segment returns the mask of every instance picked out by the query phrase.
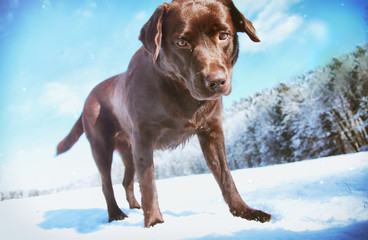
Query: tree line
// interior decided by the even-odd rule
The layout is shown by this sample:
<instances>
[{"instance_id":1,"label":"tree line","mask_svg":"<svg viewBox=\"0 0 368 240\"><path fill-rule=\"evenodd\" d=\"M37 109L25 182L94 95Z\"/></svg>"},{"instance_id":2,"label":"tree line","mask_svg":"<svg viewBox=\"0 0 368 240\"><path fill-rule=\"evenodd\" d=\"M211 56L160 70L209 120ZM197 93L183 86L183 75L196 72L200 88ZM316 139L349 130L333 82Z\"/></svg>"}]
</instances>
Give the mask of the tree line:
<instances>
[{"instance_id":1,"label":"tree line","mask_svg":"<svg viewBox=\"0 0 368 240\"><path fill-rule=\"evenodd\" d=\"M367 46L363 47L357 47L355 51L340 58L335 58L328 64L286 82L281 83L271 89L267 89L250 97L243 99L233 106L226 114L226 119L239 118L238 124L228 129L228 134L233 136L231 144L227 147L229 163L233 169L285 163L334 155L350 153L368 149L368 65ZM226 120L228 125L233 124Z\"/></svg>"}]
</instances>

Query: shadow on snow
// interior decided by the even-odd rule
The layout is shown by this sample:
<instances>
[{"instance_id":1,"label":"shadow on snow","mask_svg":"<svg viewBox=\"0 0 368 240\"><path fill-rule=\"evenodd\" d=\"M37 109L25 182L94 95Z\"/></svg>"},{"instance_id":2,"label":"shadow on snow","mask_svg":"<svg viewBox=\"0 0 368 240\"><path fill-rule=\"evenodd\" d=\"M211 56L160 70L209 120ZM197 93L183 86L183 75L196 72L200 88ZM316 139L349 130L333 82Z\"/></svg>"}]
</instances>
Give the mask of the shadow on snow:
<instances>
[{"instance_id":1,"label":"shadow on snow","mask_svg":"<svg viewBox=\"0 0 368 240\"><path fill-rule=\"evenodd\" d=\"M68 209L52 210L45 212L44 217L44 221L37 225L41 228L45 230L58 229L73 229L77 232L82 234L86 234L94 232L101 230L106 226L117 224L122 226L122 227L126 226L144 228L143 217L141 221L135 223L131 223L128 221L116 221L109 223L108 218L107 209L102 209L95 208L93 209ZM193 215L202 214L189 211L185 211L181 213L176 213L168 211L162 213L165 215L170 215L174 217L184 217ZM132 210L122 209L128 215L131 213L139 213L141 214L140 210Z\"/></svg>"},{"instance_id":2,"label":"shadow on snow","mask_svg":"<svg viewBox=\"0 0 368 240\"><path fill-rule=\"evenodd\" d=\"M114 224L114 222L110 223L108 221L108 215L106 209L99 209L68 209L52 210L45 212L44 217L44 221L37 225L45 230L58 229L74 229L76 232L84 234L90 233L98 231L111 224ZM143 221L133 224L122 220L123 226L143 226ZM128 214L135 210L124 210L123 211Z\"/></svg>"}]
</instances>

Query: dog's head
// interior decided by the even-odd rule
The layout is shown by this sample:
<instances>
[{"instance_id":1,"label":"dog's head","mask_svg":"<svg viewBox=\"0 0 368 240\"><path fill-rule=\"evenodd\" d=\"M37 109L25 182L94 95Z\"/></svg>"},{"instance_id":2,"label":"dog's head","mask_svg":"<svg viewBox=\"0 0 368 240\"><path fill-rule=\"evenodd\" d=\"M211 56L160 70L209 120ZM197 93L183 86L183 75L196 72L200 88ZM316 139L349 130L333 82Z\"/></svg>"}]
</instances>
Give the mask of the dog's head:
<instances>
[{"instance_id":1,"label":"dog's head","mask_svg":"<svg viewBox=\"0 0 368 240\"><path fill-rule=\"evenodd\" d=\"M231 90L232 69L238 57L239 48L237 32L244 32L249 36L252 41L256 42L260 41L256 35L255 30L251 22L243 16L235 6L231 0L175 0L170 3L165 3L158 7L150 19L143 27L139 38L147 52L152 56L153 60L163 74L177 80L182 82L194 98L200 100L211 100L219 98L220 96L230 94Z\"/></svg>"}]
</instances>

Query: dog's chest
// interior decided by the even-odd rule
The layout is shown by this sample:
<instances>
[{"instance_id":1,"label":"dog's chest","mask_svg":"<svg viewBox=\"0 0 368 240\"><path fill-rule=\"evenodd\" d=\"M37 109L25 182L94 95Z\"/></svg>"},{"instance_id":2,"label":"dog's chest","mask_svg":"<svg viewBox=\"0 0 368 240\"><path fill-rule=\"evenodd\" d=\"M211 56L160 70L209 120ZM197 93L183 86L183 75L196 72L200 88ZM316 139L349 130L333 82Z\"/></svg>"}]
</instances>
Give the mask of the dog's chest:
<instances>
[{"instance_id":1,"label":"dog's chest","mask_svg":"<svg viewBox=\"0 0 368 240\"><path fill-rule=\"evenodd\" d=\"M156 141L155 146L156 149L173 149L182 144L185 144L190 138L192 136L196 133L195 129L173 129L167 128L162 130Z\"/></svg>"},{"instance_id":2,"label":"dog's chest","mask_svg":"<svg viewBox=\"0 0 368 240\"><path fill-rule=\"evenodd\" d=\"M199 130L203 129L208 121L211 117L213 111L213 107L209 106L199 106L199 108L191 114L185 114L180 117L176 117L168 119L165 121L159 134L156 139L155 149L172 149L182 144L184 144Z\"/></svg>"}]
</instances>

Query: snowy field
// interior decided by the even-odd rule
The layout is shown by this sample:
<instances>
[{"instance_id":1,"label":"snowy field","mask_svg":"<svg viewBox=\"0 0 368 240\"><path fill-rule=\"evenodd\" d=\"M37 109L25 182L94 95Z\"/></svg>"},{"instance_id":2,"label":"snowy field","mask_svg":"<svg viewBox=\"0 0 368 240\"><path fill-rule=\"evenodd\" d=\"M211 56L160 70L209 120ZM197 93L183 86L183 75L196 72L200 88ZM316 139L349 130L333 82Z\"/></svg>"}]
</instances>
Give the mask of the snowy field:
<instances>
[{"instance_id":1,"label":"snowy field","mask_svg":"<svg viewBox=\"0 0 368 240\"><path fill-rule=\"evenodd\" d=\"M94 188L65 192L52 195L0 202L0 225L1 239L7 240L20 239L56 240L61 239L135 239L169 239L292 239L368 239L368 152L347 155L300 162L290 164L234 171L233 175L239 191L249 205L271 213L273 217L272 222L263 224L232 217L212 176L208 174L167 179L157 181L160 207L166 222L149 229L143 228L143 216L141 210L129 210L123 189L120 185L115 186L115 192L119 205L130 217L123 221L109 223L105 203L100 188ZM140 199L139 190L136 186L136 196Z\"/></svg>"}]
</instances>

